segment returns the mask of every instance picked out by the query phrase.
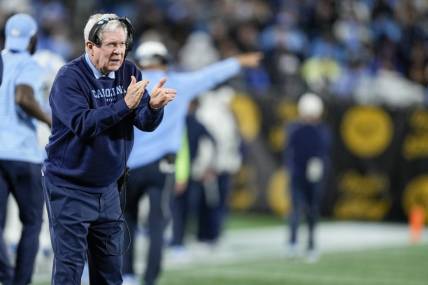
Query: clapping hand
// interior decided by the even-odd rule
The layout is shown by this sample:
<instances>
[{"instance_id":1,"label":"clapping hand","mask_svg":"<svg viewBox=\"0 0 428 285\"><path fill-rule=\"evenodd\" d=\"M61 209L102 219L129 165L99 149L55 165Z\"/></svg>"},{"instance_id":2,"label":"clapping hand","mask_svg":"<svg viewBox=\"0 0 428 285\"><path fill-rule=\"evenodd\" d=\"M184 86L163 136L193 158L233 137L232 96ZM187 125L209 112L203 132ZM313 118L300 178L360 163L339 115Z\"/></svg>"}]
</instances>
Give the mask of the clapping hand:
<instances>
[{"instance_id":1,"label":"clapping hand","mask_svg":"<svg viewBox=\"0 0 428 285\"><path fill-rule=\"evenodd\" d=\"M142 80L138 82L136 80L135 76L131 76L131 82L129 86L128 87L126 95L124 98L125 102L129 109L133 109L137 108L144 94L145 89L149 83L149 81L147 80Z\"/></svg>"},{"instance_id":2,"label":"clapping hand","mask_svg":"<svg viewBox=\"0 0 428 285\"><path fill-rule=\"evenodd\" d=\"M151 108L156 109L162 108L175 98L176 94L176 90L175 89L167 88L163 87L167 79L166 78L162 78L153 89L151 93L151 97L149 103Z\"/></svg>"}]
</instances>

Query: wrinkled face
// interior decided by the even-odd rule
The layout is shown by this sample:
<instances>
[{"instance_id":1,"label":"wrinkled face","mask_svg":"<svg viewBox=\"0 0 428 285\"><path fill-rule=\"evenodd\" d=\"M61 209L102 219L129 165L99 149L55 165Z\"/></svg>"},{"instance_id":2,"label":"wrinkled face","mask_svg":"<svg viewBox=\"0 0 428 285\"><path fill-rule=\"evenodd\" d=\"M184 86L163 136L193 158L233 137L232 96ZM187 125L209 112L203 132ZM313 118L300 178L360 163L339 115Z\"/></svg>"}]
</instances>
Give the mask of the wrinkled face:
<instances>
[{"instance_id":1,"label":"wrinkled face","mask_svg":"<svg viewBox=\"0 0 428 285\"><path fill-rule=\"evenodd\" d=\"M100 46L97 46L91 42L87 42L86 45L89 52L88 52L95 67L100 70L103 74L107 74L110 72L118 70L124 61L126 49L126 39L127 35L125 30L122 28L118 28L112 31L102 31L102 42Z\"/></svg>"}]
</instances>

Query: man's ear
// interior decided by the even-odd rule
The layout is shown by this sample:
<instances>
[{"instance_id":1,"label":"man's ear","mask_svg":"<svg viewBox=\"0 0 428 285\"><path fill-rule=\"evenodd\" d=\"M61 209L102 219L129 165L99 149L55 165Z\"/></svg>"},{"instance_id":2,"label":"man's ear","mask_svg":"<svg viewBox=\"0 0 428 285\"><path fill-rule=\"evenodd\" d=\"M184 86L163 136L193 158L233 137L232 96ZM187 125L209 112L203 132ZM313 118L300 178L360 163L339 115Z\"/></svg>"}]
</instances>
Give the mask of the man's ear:
<instances>
[{"instance_id":1,"label":"man's ear","mask_svg":"<svg viewBox=\"0 0 428 285\"><path fill-rule=\"evenodd\" d=\"M87 49L88 49L91 54L91 56L95 45L95 44L89 41L88 40L85 44Z\"/></svg>"}]
</instances>

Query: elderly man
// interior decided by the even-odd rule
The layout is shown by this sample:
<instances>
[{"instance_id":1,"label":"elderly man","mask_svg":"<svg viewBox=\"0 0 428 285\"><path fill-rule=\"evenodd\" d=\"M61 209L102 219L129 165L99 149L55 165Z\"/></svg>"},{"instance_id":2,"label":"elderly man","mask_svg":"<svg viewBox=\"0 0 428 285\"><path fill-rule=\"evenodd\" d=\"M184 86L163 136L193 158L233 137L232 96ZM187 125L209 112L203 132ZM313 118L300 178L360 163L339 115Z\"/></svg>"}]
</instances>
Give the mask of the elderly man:
<instances>
[{"instance_id":1,"label":"elderly man","mask_svg":"<svg viewBox=\"0 0 428 285\"><path fill-rule=\"evenodd\" d=\"M123 215L120 202L120 192L126 177L126 162L132 147L134 126L144 131L153 131L162 120L164 106L175 97L175 90L164 88L165 78L160 79L149 96L145 88L149 82L141 79L141 74L135 65L125 59L126 53L130 50L132 42L132 27L128 19L119 17L114 14L97 14L90 17L84 29L85 47L85 54L65 65L58 73L53 85L50 96L50 104L52 111L52 133L47 148L47 158L43 166L43 184L49 216L51 236L54 253L54 263L52 277L53 284L80 284L82 272L86 258L88 257L90 284L122 284L123 224Z\"/></svg>"}]
</instances>

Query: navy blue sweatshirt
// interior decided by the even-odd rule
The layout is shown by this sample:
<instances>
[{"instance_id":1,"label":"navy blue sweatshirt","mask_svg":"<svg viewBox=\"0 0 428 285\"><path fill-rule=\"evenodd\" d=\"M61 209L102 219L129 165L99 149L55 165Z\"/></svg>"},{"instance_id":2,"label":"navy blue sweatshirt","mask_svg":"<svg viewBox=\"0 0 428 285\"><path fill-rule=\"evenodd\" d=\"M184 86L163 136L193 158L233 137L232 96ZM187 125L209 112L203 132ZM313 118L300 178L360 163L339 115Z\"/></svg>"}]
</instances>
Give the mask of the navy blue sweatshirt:
<instances>
[{"instance_id":1,"label":"navy blue sweatshirt","mask_svg":"<svg viewBox=\"0 0 428 285\"><path fill-rule=\"evenodd\" d=\"M327 126L321 123L312 124L306 123L299 122L291 124L288 128L288 141L286 145L284 155L286 164L292 177L297 177L304 178L306 175L306 170L309 159L316 157L321 158L324 164L328 163L329 151L330 151L331 137L330 132Z\"/></svg>"},{"instance_id":2,"label":"navy blue sweatshirt","mask_svg":"<svg viewBox=\"0 0 428 285\"><path fill-rule=\"evenodd\" d=\"M115 74L115 79L104 77L96 79L84 56L80 56L60 69L52 87L49 100L52 111L52 133L46 148L47 154L43 169L46 177L55 185L70 188L76 188L94 192L101 192L116 183L125 170L127 160L133 144L133 125L144 131L153 131L161 122L163 115L163 108L156 111L151 109L149 105L150 96L146 91L138 107L134 110L130 110L123 99L131 80L131 75L136 77L137 81L141 80L141 73L133 63L126 61Z\"/></svg>"}]
</instances>

